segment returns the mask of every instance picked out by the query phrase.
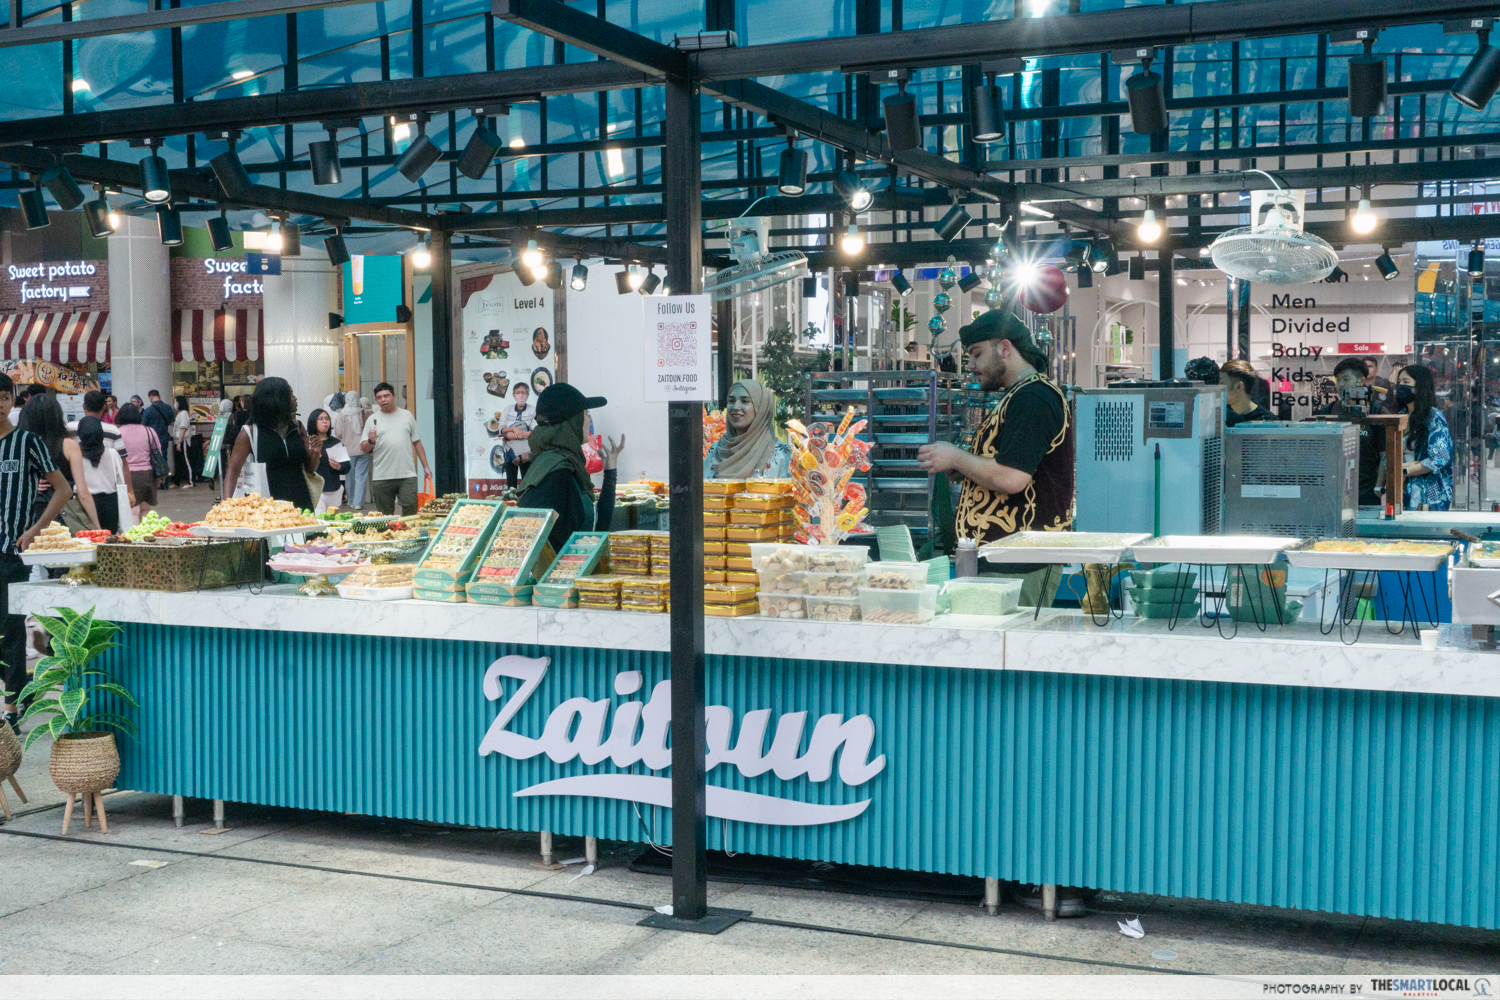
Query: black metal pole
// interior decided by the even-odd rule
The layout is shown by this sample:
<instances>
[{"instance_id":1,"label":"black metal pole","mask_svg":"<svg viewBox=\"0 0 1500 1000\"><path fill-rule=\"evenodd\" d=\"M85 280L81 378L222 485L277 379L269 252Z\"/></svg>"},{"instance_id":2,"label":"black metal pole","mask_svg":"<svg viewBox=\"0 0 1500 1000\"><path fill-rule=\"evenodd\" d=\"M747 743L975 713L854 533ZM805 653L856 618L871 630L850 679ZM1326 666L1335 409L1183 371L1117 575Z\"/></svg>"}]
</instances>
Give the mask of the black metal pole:
<instances>
[{"instance_id":1,"label":"black metal pole","mask_svg":"<svg viewBox=\"0 0 1500 1000\"><path fill-rule=\"evenodd\" d=\"M430 245L432 285L431 290L434 435L432 462L437 495L467 491L463 466L461 388L458 381L461 363L458 353L460 345L454 329L451 246L447 232L434 231Z\"/></svg>"},{"instance_id":2,"label":"black metal pole","mask_svg":"<svg viewBox=\"0 0 1500 1000\"><path fill-rule=\"evenodd\" d=\"M1251 282L1242 279L1238 281L1236 318L1238 338L1238 350L1237 357L1248 360L1250 356L1251 345L1250 330L1250 304Z\"/></svg>"},{"instance_id":3,"label":"black metal pole","mask_svg":"<svg viewBox=\"0 0 1500 1000\"><path fill-rule=\"evenodd\" d=\"M733 325L734 310L732 300L726 299L716 303L717 343L717 405L720 410L726 408L729 393L733 380L734 348Z\"/></svg>"},{"instance_id":4,"label":"black metal pole","mask_svg":"<svg viewBox=\"0 0 1500 1000\"><path fill-rule=\"evenodd\" d=\"M670 560L671 640L673 859L673 916L678 921L701 921L707 914L705 766L704 576L702 530L702 408L699 402L671 402L669 410ZM701 177L699 94L697 83L668 78L665 86L666 136L663 165L669 284L675 294L702 294Z\"/></svg>"},{"instance_id":5,"label":"black metal pole","mask_svg":"<svg viewBox=\"0 0 1500 1000\"><path fill-rule=\"evenodd\" d=\"M1159 301L1158 366L1157 379L1168 380L1175 377L1174 354L1174 310L1173 293L1174 289L1173 256L1171 250L1158 250Z\"/></svg>"}]
</instances>

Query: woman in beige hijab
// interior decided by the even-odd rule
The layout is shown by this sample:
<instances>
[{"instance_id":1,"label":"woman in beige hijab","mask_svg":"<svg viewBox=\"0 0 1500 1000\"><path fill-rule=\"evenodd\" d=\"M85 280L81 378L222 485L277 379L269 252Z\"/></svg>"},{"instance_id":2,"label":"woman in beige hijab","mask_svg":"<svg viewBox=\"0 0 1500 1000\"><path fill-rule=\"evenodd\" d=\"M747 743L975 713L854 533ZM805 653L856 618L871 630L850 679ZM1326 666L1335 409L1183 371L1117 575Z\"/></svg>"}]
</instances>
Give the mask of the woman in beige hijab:
<instances>
[{"instance_id":1,"label":"woman in beige hijab","mask_svg":"<svg viewBox=\"0 0 1500 1000\"><path fill-rule=\"evenodd\" d=\"M772 428L775 411L775 398L769 390L754 379L737 381L731 388L725 413L726 429L724 434L712 447L704 458L704 477L712 479L746 479L754 477L789 478L791 454L789 446L776 438Z\"/></svg>"}]
</instances>

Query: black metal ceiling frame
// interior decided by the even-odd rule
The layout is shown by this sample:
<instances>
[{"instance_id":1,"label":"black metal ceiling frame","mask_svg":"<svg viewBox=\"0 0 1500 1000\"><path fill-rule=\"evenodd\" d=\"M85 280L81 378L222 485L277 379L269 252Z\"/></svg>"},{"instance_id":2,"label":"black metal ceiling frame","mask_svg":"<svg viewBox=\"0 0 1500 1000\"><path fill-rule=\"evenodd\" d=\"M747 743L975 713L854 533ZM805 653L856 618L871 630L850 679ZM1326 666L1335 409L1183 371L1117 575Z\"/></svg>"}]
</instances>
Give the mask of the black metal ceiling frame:
<instances>
[{"instance_id":1,"label":"black metal ceiling frame","mask_svg":"<svg viewBox=\"0 0 1500 1000\"><path fill-rule=\"evenodd\" d=\"M1372 0L1355 10L1310 10L1299 0L1236 0L1000 21L686 54L551 0L494 0L494 14L543 31L561 42L601 54L612 62L558 63L550 66L200 102L167 107L63 116L0 124L0 141L28 140L42 144L73 144L93 125L92 137L152 136L253 127L269 120L285 123L403 112L418 108L454 109L520 103L550 95L655 86L668 71L698 79L706 92L860 157L886 162L933 183L965 192L964 199L1015 199L1026 191L921 150L892 154L878 132L742 77L839 69L848 73L893 65L949 66L970 61L1110 51L1137 44L1172 45L1225 39L1320 33L1349 27L1414 23L1488 15L1490 5L1462 0L1442 0L1416 5L1398 0ZM22 44L270 14L286 15L361 0L234 0L121 18L87 20L0 32L0 44ZM257 186L253 194L278 201L254 206L335 217L333 206L344 206L341 216L405 226L455 231L566 224L551 212L497 213L482 218L394 212L388 204L357 208L355 199L333 199ZM1120 234L1111 216L1057 203L1068 222ZM1213 150L1214 157L1264 156L1260 149ZM1114 107L1099 105L1076 110L1089 117ZM1231 95L1239 103L1264 101L1263 95ZM1031 169L1031 161L1003 162L1002 168ZM768 179L755 176L743 182L751 190ZM1068 194L1072 198L1099 197L1091 190ZM1228 97L1183 100L1228 103ZM412 225L412 214L427 220L425 225ZM1190 174L1196 183L1215 174ZM1295 92L1264 96L1291 99Z\"/></svg>"}]
</instances>

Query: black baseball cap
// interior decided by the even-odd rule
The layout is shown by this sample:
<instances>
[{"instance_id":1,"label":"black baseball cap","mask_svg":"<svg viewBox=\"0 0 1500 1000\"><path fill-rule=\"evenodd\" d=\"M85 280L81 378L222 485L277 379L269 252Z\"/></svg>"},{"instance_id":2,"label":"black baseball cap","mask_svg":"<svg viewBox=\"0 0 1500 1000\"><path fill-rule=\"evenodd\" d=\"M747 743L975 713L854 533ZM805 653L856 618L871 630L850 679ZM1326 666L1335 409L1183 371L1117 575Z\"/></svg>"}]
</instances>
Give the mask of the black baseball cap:
<instances>
[{"instance_id":1,"label":"black baseball cap","mask_svg":"<svg viewBox=\"0 0 1500 1000\"><path fill-rule=\"evenodd\" d=\"M599 396L586 397L570 384L559 382L546 387L539 395L536 405L536 419L541 423L547 424L560 423L585 410L596 409L607 405L606 397Z\"/></svg>"}]
</instances>

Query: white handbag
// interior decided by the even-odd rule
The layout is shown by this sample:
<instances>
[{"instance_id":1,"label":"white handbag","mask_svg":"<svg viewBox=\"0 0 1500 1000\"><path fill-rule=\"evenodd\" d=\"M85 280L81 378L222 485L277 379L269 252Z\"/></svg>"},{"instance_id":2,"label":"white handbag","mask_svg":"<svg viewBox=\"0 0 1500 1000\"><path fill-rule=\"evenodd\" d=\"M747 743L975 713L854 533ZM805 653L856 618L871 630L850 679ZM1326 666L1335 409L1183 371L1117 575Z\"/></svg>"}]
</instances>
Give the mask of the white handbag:
<instances>
[{"instance_id":1,"label":"white handbag","mask_svg":"<svg viewBox=\"0 0 1500 1000\"><path fill-rule=\"evenodd\" d=\"M135 526L135 518L130 502L130 490L125 478L124 463L118 456L118 452L113 452L116 472L116 481L115 492L117 503L119 529L120 533Z\"/></svg>"},{"instance_id":2,"label":"white handbag","mask_svg":"<svg viewBox=\"0 0 1500 1000\"><path fill-rule=\"evenodd\" d=\"M253 424L247 424L251 451L248 459L243 466L232 495L234 497L240 497L255 493L265 498L270 498L270 491L266 465L258 460L258 428Z\"/></svg>"}]
</instances>

